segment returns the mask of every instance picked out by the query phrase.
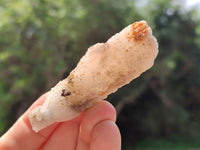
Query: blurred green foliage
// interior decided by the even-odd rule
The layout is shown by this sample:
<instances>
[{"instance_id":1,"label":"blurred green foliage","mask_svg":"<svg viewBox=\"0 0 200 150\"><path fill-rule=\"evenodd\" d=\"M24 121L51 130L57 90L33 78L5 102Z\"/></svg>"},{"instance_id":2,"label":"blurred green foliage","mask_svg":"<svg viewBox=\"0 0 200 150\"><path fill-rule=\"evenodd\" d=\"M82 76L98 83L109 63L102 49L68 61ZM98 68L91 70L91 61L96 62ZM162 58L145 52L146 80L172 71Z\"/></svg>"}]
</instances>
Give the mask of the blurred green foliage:
<instances>
[{"instance_id":1,"label":"blurred green foliage","mask_svg":"<svg viewBox=\"0 0 200 150\"><path fill-rule=\"evenodd\" d=\"M137 146L136 150L191 150L191 149L195 150L199 149L199 142L190 141L182 139L179 138L178 142L176 139L170 140L166 140L160 139L155 142L151 140L146 140L139 144L139 146ZM132 150L131 148L130 146L130 150Z\"/></svg>"},{"instance_id":2,"label":"blurred green foliage","mask_svg":"<svg viewBox=\"0 0 200 150\"><path fill-rule=\"evenodd\" d=\"M132 83L122 88L116 93L107 98L115 105L118 112L118 118L117 123L122 133L123 149L129 144L131 148L139 143L140 149L145 149L145 145L151 146L156 149L155 145L172 145L168 142L159 139L173 140L173 136L181 137L185 136L188 137L182 141L189 139L195 141L200 134L200 58L200 7L197 6L189 9L186 9L184 0L144 0L140 1L128 0L60 0L2 0L0 3L0 93L1 97L0 102L0 134L3 134L14 122L30 105L38 96L47 91L61 79L67 76L77 63L88 47L98 42L104 42L111 36L129 24L139 20L147 20L159 42L159 55L153 68L145 73L139 78ZM150 145L145 139L151 139Z\"/></svg>"}]
</instances>

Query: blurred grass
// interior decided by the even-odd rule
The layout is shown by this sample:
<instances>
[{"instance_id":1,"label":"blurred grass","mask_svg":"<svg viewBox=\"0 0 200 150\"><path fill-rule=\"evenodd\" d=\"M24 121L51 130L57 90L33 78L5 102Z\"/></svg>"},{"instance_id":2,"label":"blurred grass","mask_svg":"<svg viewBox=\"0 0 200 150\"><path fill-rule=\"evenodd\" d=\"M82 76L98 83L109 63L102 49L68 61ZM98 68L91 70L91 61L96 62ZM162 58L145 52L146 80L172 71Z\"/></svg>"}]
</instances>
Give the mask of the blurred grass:
<instances>
[{"instance_id":1,"label":"blurred grass","mask_svg":"<svg viewBox=\"0 0 200 150\"><path fill-rule=\"evenodd\" d=\"M167 140L163 139L155 140L149 140L143 141L143 142L139 144L140 145L136 147L136 150L198 150L200 149L200 145L199 141L191 141L185 140L180 137L179 136L178 141L176 140ZM128 148L127 150L129 150Z\"/></svg>"}]
</instances>

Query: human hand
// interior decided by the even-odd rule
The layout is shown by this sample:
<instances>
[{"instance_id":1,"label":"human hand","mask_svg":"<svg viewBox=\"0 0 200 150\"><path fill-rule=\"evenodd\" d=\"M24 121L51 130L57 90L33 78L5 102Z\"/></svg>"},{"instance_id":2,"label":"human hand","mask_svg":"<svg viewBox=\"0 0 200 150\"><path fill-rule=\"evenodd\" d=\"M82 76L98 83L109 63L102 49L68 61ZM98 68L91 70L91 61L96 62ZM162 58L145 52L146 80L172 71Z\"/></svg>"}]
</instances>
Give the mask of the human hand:
<instances>
[{"instance_id":1,"label":"human hand","mask_svg":"<svg viewBox=\"0 0 200 150\"><path fill-rule=\"evenodd\" d=\"M45 101L46 95L42 95L17 121L0 139L0 150L121 150L121 139L119 130L115 123L116 117L116 113L114 107L109 103L105 101L101 101L96 103L95 105L84 112L78 117L72 120L64 122L59 123L55 123L37 133L33 131L30 123L28 117L28 112Z\"/></svg>"}]
</instances>

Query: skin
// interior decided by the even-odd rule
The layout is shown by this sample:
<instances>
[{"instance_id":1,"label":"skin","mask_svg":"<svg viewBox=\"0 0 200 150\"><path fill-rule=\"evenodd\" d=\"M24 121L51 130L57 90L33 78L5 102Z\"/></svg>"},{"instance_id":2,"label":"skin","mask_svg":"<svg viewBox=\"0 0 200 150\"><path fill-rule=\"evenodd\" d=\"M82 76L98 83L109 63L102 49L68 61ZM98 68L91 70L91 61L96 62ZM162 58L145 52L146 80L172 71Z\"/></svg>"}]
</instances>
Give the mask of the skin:
<instances>
[{"instance_id":1,"label":"skin","mask_svg":"<svg viewBox=\"0 0 200 150\"><path fill-rule=\"evenodd\" d=\"M119 130L115 123L116 119L116 112L113 106L108 102L103 100L98 102L92 107L83 112L80 116L72 120L64 122L54 124L36 133L32 129L31 125L28 118L28 112L37 106L42 104L45 100L47 94L44 94L19 118L16 122L0 139L0 150L46 150L121 150L121 138Z\"/></svg>"}]
</instances>

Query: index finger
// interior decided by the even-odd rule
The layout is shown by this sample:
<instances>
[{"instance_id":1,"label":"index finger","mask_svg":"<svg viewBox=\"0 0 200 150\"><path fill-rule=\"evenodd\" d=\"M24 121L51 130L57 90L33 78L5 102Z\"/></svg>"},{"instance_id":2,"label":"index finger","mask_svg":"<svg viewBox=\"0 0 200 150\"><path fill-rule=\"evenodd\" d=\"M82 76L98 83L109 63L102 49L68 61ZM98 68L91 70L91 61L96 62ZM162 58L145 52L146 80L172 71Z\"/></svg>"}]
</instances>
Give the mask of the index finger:
<instances>
[{"instance_id":1,"label":"index finger","mask_svg":"<svg viewBox=\"0 0 200 150\"><path fill-rule=\"evenodd\" d=\"M39 105L40 105L44 102L46 98L46 94L44 94L37 100L36 101L16 122L1 138L0 141L0 149L10 149L15 148L15 150L27 149L32 150L38 149L47 139L53 132L56 128L58 125L58 123L56 123L44 129L37 133L35 133L32 129L31 125L28 118L28 112ZM31 148L30 146L31 144Z\"/></svg>"}]
</instances>

